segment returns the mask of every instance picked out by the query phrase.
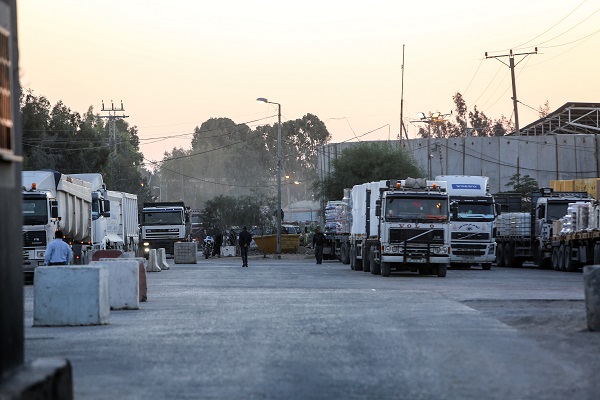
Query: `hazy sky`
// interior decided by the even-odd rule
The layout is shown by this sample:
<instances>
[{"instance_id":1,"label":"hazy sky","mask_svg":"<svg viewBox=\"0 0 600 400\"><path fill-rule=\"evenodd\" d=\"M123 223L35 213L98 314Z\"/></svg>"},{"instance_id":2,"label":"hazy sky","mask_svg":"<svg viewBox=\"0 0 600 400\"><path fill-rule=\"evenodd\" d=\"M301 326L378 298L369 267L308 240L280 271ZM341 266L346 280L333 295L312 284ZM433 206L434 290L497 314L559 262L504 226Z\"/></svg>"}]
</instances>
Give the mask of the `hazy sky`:
<instances>
[{"instance_id":1,"label":"hazy sky","mask_svg":"<svg viewBox=\"0 0 600 400\"><path fill-rule=\"evenodd\" d=\"M493 119L513 117L510 69L495 59L484 59L485 51L492 55L529 52L537 46L540 54L516 58L517 94L521 127L538 119L536 110L548 100L552 111L569 101L600 102L600 0L530 0L388 1L320 0L286 1L256 0L186 1L116 0L18 0L21 86L47 97L53 105L59 100L76 112L84 113L91 105L97 113L113 99L118 107L122 99L129 124L138 126L142 151L149 160L159 160L175 147L189 148L193 129L211 117L227 117L250 126L276 122L276 107L255 101L258 96L281 103L284 122L311 113L323 120L336 143L359 136L361 140L395 139L399 132L402 78L402 49L405 44L404 117L411 138L420 124L412 122L419 112L449 112L453 107L452 95L462 92L470 111L474 105ZM152 138L176 136L156 142ZM275 115L257 122L247 122Z\"/></svg>"}]
</instances>

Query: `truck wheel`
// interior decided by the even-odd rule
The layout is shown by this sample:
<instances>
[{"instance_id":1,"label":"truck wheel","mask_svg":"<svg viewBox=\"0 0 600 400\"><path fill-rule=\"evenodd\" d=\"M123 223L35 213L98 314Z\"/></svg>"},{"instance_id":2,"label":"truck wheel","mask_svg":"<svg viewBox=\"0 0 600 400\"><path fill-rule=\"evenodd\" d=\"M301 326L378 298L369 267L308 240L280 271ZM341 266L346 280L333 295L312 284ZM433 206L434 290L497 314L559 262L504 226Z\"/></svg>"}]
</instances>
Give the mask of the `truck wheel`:
<instances>
[{"instance_id":1,"label":"truck wheel","mask_svg":"<svg viewBox=\"0 0 600 400\"><path fill-rule=\"evenodd\" d=\"M567 250L567 246L565 249L566 254L565 271L568 272L578 272L579 268L579 264L578 261L573 260L571 256L572 254L572 247L568 245L568 253L566 252Z\"/></svg>"},{"instance_id":2,"label":"truck wheel","mask_svg":"<svg viewBox=\"0 0 600 400\"><path fill-rule=\"evenodd\" d=\"M381 265L381 275L384 277L389 277L391 272L391 267L390 263L386 262L382 262Z\"/></svg>"},{"instance_id":3,"label":"truck wheel","mask_svg":"<svg viewBox=\"0 0 600 400\"><path fill-rule=\"evenodd\" d=\"M440 277L446 277L447 273L447 264L439 264L437 267L437 276Z\"/></svg>"},{"instance_id":4,"label":"truck wheel","mask_svg":"<svg viewBox=\"0 0 600 400\"><path fill-rule=\"evenodd\" d=\"M558 256L557 271L563 271L564 269L565 248L565 246L564 244L560 244L558 252Z\"/></svg>"},{"instance_id":5,"label":"truck wheel","mask_svg":"<svg viewBox=\"0 0 600 400\"><path fill-rule=\"evenodd\" d=\"M514 261L514 255L513 251L514 247L512 243L509 242L504 244L503 259L504 257L505 266L508 267L513 267Z\"/></svg>"},{"instance_id":6,"label":"truck wheel","mask_svg":"<svg viewBox=\"0 0 600 400\"><path fill-rule=\"evenodd\" d=\"M362 268L364 272L370 272L370 252L371 248L367 246L363 246L362 264Z\"/></svg>"},{"instance_id":7,"label":"truck wheel","mask_svg":"<svg viewBox=\"0 0 600 400\"><path fill-rule=\"evenodd\" d=\"M482 269L485 270L491 270L492 264L490 263L483 263L482 265Z\"/></svg>"},{"instance_id":8,"label":"truck wheel","mask_svg":"<svg viewBox=\"0 0 600 400\"><path fill-rule=\"evenodd\" d=\"M346 265L350 263L350 259L348 245L347 243L342 243L340 250L340 262L341 260L342 264L346 264Z\"/></svg>"},{"instance_id":9,"label":"truck wheel","mask_svg":"<svg viewBox=\"0 0 600 400\"><path fill-rule=\"evenodd\" d=\"M558 246L554 246L552 249L551 265L552 269L556 270L557 272L559 269L559 248Z\"/></svg>"},{"instance_id":10,"label":"truck wheel","mask_svg":"<svg viewBox=\"0 0 600 400\"><path fill-rule=\"evenodd\" d=\"M504 253L504 243L500 243L497 245L496 254L496 262L498 267L502 268L506 267L504 256L503 251Z\"/></svg>"},{"instance_id":11,"label":"truck wheel","mask_svg":"<svg viewBox=\"0 0 600 400\"><path fill-rule=\"evenodd\" d=\"M376 261L374 247L372 247L370 253L370 268L371 274L376 275L380 275L381 273L381 265L380 263Z\"/></svg>"},{"instance_id":12,"label":"truck wheel","mask_svg":"<svg viewBox=\"0 0 600 400\"><path fill-rule=\"evenodd\" d=\"M357 259L356 250L356 246L352 245L351 248L351 269L357 271L361 270L363 269L362 260Z\"/></svg>"}]
</instances>

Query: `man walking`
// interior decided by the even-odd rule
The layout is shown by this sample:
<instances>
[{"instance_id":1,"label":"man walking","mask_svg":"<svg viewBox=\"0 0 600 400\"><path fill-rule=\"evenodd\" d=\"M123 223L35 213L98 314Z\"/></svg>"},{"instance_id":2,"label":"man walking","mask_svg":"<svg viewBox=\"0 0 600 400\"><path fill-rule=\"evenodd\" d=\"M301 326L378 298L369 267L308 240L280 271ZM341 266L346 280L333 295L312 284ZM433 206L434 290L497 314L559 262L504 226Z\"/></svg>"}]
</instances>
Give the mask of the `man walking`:
<instances>
[{"instance_id":1,"label":"man walking","mask_svg":"<svg viewBox=\"0 0 600 400\"><path fill-rule=\"evenodd\" d=\"M62 240L63 236L63 232L60 230L55 231L55 239L49 244L45 253L45 264L50 266L55 265L66 265L71 264L73 258L73 254L71 248L67 243Z\"/></svg>"},{"instance_id":2,"label":"man walking","mask_svg":"<svg viewBox=\"0 0 600 400\"><path fill-rule=\"evenodd\" d=\"M250 244L252 241L252 235L247 231L247 227L245 225L239 235L238 241L240 248L241 255L243 263L242 267L248 267L248 251Z\"/></svg>"},{"instance_id":3,"label":"man walking","mask_svg":"<svg viewBox=\"0 0 600 400\"><path fill-rule=\"evenodd\" d=\"M325 243L325 236L321 231L319 227L318 226L315 230L315 234L313 236L313 247L315 251L316 264L322 264L323 254L323 247Z\"/></svg>"}]
</instances>

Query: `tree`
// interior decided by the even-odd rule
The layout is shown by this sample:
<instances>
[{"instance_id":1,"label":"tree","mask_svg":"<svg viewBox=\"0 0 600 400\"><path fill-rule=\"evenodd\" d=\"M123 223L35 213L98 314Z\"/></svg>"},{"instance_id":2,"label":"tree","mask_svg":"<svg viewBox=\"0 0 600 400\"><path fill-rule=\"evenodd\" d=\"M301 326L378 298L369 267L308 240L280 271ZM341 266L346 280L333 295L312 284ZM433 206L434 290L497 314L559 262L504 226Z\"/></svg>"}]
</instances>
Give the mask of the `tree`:
<instances>
[{"instance_id":1,"label":"tree","mask_svg":"<svg viewBox=\"0 0 600 400\"><path fill-rule=\"evenodd\" d=\"M527 212L531 209L531 193L539 191L539 185L536 179L535 179L529 175L524 175L522 178L519 173L515 173L504 186L512 189L505 192L499 192L502 193L511 193L518 194L522 201L522 211Z\"/></svg>"},{"instance_id":2,"label":"tree","mask_svg":"<svg viewBox=\"0 0 600 400\"><path fill-rule=\"evenodd\" d=\"M548 100L546 100L545 104L539 107L538 112L539 118L543 118L547 116L550 112L550 105Z\"/></svg>"},{"instance_id":3,"label":"tree","mask_svg":"<svg viewBox=\"0 0 600 400\"><path fill-rule=\"evenodd\" d=\"M357 184L387 179L404 179L408 177L422 177L425 173L419 169L409 153L386 142L377 142L375 143L360 143L344 150L339 158L333 160L331 165L332 171L322 182L315 185L315 189L318 195L325 200L334 200L341 199L343 195L343 189L352 187Z\"/></svg>"},{"instance_id":4,"label":"tree","mask_svg":"<svg viewBox=\"0 0 600 400\"><path fill-rule=\"evenodd\" d=\"M256 226L261 228L261 231L270 230L273 225L273 219L271 211L276 209L274 198L268 198L260 196L229 196L221 195L209 200L205 203L204 214L204 222L209 232L222 233L227 229L234 226L240 227L245 226L251 227Z\"/></svg>"}]
</instances>

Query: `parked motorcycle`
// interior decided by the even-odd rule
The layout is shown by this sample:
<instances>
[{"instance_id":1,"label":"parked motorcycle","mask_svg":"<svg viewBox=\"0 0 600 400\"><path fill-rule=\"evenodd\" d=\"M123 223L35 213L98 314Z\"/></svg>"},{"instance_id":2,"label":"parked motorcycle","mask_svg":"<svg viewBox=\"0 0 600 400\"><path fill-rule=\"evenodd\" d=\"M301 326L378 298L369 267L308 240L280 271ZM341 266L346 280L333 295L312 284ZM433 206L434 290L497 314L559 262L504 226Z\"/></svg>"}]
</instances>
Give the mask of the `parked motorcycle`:
<instances>
[{"instance_id":1,"label":"parked motorcycle","mask_svg":"<svg viewBox=\"0 0 600 400\"><path fill-rule=\"evenodd\" d=\"M211 236L207 236L204 240L204 248L203 253L205 257L205 259L207 259L212 255L214 247L214 240Z\"/></svg>"}]
</instances>

